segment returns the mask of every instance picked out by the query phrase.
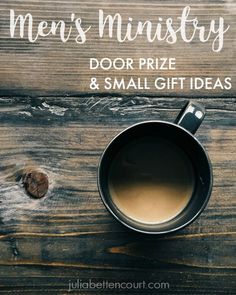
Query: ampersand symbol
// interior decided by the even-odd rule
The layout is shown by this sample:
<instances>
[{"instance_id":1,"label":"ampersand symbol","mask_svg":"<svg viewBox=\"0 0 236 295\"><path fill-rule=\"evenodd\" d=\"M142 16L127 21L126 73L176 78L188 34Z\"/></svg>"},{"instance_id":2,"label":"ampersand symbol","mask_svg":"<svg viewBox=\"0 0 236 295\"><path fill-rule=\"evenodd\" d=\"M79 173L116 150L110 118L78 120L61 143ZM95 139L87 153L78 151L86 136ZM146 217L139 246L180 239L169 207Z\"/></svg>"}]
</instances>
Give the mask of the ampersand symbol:
<instances>
[{"instance_id":1,"label":"ampersand symbol","mask_svg":"<svg viewBox=\"0 0 236 295\"><path fill-rule=\"evenodd\" d=\"M92 79L91 77L90 89L93 90L98 90L99 88L99 84L97 82L97 78L93 77Z\"/></svg>"}]
</instances>

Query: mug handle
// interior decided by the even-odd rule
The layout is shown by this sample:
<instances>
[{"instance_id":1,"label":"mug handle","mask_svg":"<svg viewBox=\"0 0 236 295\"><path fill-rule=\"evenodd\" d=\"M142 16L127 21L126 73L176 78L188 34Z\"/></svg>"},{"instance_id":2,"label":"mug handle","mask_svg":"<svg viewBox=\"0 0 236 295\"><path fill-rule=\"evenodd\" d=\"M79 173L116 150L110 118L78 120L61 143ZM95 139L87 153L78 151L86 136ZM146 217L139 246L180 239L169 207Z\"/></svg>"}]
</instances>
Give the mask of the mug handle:
<instances>
[{"instance_id":1,"label":"mug handle","mask_svg":"<svg viewBox=\"0 0 236 295\"><path fill-rule=\"evenodd\" d=\"M183 108L180 112L176 119L174 123L181 126L182 127L193 134L195 134L195 133L201 124L205 116L206 111L205 110L204 106L194 101L190 100Z\"/></svg>"}]
</instances>

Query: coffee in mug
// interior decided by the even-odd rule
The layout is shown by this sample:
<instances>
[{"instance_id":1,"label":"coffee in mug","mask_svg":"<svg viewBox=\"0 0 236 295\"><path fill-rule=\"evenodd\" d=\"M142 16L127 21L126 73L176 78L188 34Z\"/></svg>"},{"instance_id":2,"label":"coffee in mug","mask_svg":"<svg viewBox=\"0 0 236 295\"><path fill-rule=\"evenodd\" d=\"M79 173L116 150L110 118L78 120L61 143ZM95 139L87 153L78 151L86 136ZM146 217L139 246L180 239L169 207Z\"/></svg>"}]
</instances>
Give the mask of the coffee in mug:
<instances>
[{"instance_id":1,"label":"coffee in mug","mask_svg":"<svg viewBox=\"0 0 236 295\"><path fill-rule=\"evenodd\" d=\"M203 106L194 101L189 101L180 112L174 123L162 121L146 121L138 123L129 127L116 136L108 145L102 155L98 169L98 187L102 200L109 211L116 219L129 228L143 233L154 234L164 234L176 231L189 224L199 216L204 209L210 197L213 183L213 175L210 160L205 149L194 135L204 118L205 110Z\"/></svg>"},{"instance_id":2,"label":"coffee in mug","mask_svg":"<svg viewBox=\"0 0 236 295\"><path fill-rule=\"evenodd\" d=\"M168 221L178 215L187 205L192 195L194 188L194 170L191 162L187 155L176 145L170 141L156 136L144 136L133 141L122 148L113 159L108 177L109 190L112 200L119 210L134 220L145 223L159 223Z\"/></svg>"}]
</instances>

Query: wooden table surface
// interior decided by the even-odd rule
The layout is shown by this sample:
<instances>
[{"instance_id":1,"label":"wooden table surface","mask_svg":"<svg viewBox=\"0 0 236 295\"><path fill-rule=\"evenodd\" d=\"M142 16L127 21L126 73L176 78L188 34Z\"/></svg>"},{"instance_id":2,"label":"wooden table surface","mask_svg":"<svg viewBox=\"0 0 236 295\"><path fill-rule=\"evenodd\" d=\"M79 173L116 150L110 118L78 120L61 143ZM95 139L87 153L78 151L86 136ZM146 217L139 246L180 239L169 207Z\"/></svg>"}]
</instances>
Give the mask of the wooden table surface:
<instances>
[{"instance_id":1,"label":"wooden table surface","mask_svg":"<svg viewBox=\"0 0 236 295\"><path fill-rule=\"evenodd\" d=\"M99 282L167 282L170 288L159 290L130 290L132 294L158 294L162 292L168 294L236 294L236 214L235 182L236 176L236 102L235 65L236 1L166 1L142 0L72 1L0 0L0 223L0 294L68 294L69 283L77 280ZM214 186L210 202L200 217L188 227L174 234L165 236L151 236L135 233L121 225L106 211L97 191L97 165L102 152L107 144L118 132L134 123L148 119L173 121L189 97L204 104L208 113L196 136L207 149L213 164ZM177 42L174 46L163 43L148 44L141 37L134 42L120 44L111 38L97 39L97 16L99 8L110 14L120 12L126 20L129 15L140 19L155 19L157 15L177 17L185 5L191 5L191 15L197 15L203 24L207 24L211 18L222 16L232 26L225 36L224 47L220 53L212 53L209 42L205 44ZM106 92L101 89L95 92L89 89L90 78L94 75L89 68L89 58L116 57L139 57L176 57L177 71L164 71L163 76L232 77L232 90L195 90L181 89L158 91L153 90L139 91L120 91ZM59 41L57 36L39 39L36 43L29 43L25 38L9 38L9 9L15 9L16 13L32 13L35 23L47 19L52 20L69 19L72 11L81 16L85 25L93 27L88 36L88 40L83 46L70 41L64 44ZM28 166L43 169L48 175L50 184L48 194L40 199L29 198L22 185L21 174ZM110 70L109 75L120 77L155 77L157 72L139 71L131 72L123 71L116 73ZM72 294L97 294L98 290L81 290L72 291ZM127 294L128 290L112 290L107 288L101 291L109 295L116 291L120 294ZM101 79L108 74L98 70L95 75Z\"/></svg>"}]
</instances>

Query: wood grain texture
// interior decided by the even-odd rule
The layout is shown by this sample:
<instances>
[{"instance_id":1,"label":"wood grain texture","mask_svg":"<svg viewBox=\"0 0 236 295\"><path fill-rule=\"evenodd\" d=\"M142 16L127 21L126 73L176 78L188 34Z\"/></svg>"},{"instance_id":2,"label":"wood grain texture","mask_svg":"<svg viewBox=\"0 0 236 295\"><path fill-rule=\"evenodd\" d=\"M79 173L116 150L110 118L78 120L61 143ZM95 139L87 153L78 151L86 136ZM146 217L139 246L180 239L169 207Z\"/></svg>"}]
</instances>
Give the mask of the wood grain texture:
<instances>
[{"instance_id":1,"label":"wood grain texture","mask_svg":"<svg viewBox=\"0 0 236 295\"><path fill-rule=\"evenodd\" d=\"M123 0L89 1L38 0L0 0L0 224L0 294L96 294L102 292L106 294L160 294L235 294L236 290L236 210L236 152L235 31L236 2L229 0L187 1ZM143 235L128 230L112 218L103 205L97 190L97 166L104 148L115 135L128 126L144 120L164 120L173 122L180 110L189 98L202 103L207 109L206 117L196 136L207 149L213 165L214 185L210 202L199 218L188 227L174 234L160 237ZM132 57L136 60L141 57L177 57L177 70L173 73L169 71L161 73L166 76L193 76L232 77L233 87L228 91L193 91L176 89L172 91L123 91L108 93L101 90L94 94L88 88L90 79L93 74L89 69L89 57ZM202 24L207 24L210 18L222 16L231 27L225 38L224 49L219 53L212 53L209 43L199 45L196 41L190 44L177 43L173 46L162 44L148 44L141 38L135 42L119 44L113 40L97 38L97 25L98 9L103 8L106 13L120 12L127 22L128 15L141 20L148 19L154 20L159 16L178 16L185 5L191 5L191 13L199 18ZM83 45L76 45L72 40L63 45L57 37L41 39L32 45L25 39L9 39L9 9L14 9L18 13L32 12L36 23L42 20L68 20L72 12L83 18L84 24L93 27L88 36L89 40ZM90 278L94 282L169 282L170 288L161 290L141 289L121 290L79 290L68 292L69 282L76 282L77 278L87 283ZM21 181L22 171L28 167L41 169L47 173L50 182L49 191L43 199L32 199L26 194ZM160 73L143 71L130 72L122 71L116 76L154 77ZM96 74L101 80L108 74L98 70ZM113 70L108 75L116 75Z\"/></svg>"},{"instance_id":2,"label":"wood grain texture","mask_svg":"<svg viewBox=\"0 0 236 295\"><path fill-rule=\"evenodd\" d=\"M100 1L61 1L55 0L45 1L0 0L0 61L1 65L0 86L4 94L41 95L54 95L75 94L93 92L89 87L91 77L96 76L101 83L106 76L124 77L127 82L131 76L135 78L147 76L151 84L157 76L168 77L172 76L189 77L193 76L221 78L228 76L232 78L232 89L227 91L218 88L214 90L201 90L189 91L186 86L182 91L179 87L173 90L155 90L152 86L151 90L123 90L122 93L149 94L161 96L165 95L196 96L224 96L231 97L236 93L235 78L235 42L236 24L235 20L236 12L236 1L182 1L178 3L174 1L123 1L118 0ZM107 15L119 12L123 17L124 24L127 24L128 16L132 17L135 24L139 20L144 21L148 19L156 23L159 17L172 17L176 26L178 18L185 5L191 5L191 16L197 16L201 25L209 26L209 20L224 17L226 25L230 24L230 29L225 35L223 50L219 53L213 53L211 49L211 41L201 44L196 38L190 43L185 43L181 40L173 45L169 45L165 42L148 43L144 37L137 38L134 42L119 43L114 39L105 38L99 40L98 33L98 12L101 7ZM29 43L25 36L22 40L17 34L15 38L11 39L9 31L9 9L14 9L17 14L25 14L29 12L34 16L34 30L41 20L53 21L65 20L69 25L71 12L82 18L84 27L92 26L87 35L87 43L80 45L71 40L64 44L60 41L58 36L52 36L38 39L36 43ZM106 57L113 59L117 57L127 58L132 57L136 63L140 57L150 58L167 57L176 57L176 71L159 71L136 70L132 71L123 70L118 72L113 70L107 71L98 70L93 72L89 69L89 57L101 58ZM101 87L99 93L108 93L112 91L105 90ZM120 92L113 89L112 92Z\"/></svg>"},{"instance_id":3,"label":"wood grain texture","mask_svg":"<svg viewBox=\"0 0 236 295\"><path fill-rule=\"evenodd\" d=\"M121 282L154 281L168 281L171 287L168 291L161 290L170 294L186 294L190 292L197 294L233 294L235 285L235 240L236 236L235 209L236 146L235 137L236 99L196 99L207 107L207 116L197 135L207 149L213 163L214 179L214 187L210 203L199 219L185 229L174 235L161 237L145 236L129 231L115 221L105 209L98 195L96 181L98 160L105 146L123 128L146 118L173 121L187 99L170 98L130 97L120 96L102 97L98 96L88 97L49 97L37 98L1 97L0 153L1 157L0 176L1 215L0 258L1 289L9 292L32 293L48 292L65 294L70 281L74 281L78 278L86 281L90 278L98 282L104 280ZM45 198L37 200L31 199L26 194L18 178L20 168L29 167L41 167L50 177L50 191Z\"/></svg>"}]
</instances>

